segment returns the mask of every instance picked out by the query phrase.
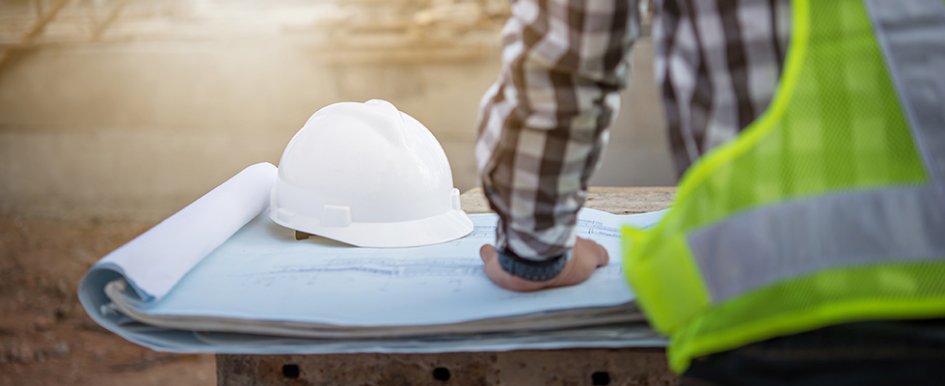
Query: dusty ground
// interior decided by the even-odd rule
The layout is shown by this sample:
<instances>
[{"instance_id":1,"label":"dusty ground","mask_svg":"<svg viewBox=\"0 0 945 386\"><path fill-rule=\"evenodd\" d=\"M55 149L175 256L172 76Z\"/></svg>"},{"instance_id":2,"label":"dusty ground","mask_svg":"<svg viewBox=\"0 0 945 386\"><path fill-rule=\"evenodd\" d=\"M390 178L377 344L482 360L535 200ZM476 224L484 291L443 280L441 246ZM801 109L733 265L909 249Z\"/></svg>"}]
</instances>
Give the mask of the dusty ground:
<instances>
[{"instance_id":1,"label":"dusty ground","mask_svg":"<svg viewBox=\"0 0 945 386\"><path fill-rule=\"evenodd\" d=\"M75 296L78 282L88 267L102 256L152 225L147 223L76 223L25 221L14 218L0 218L0 336L0 385L30 386L35 385L215 385L214 358L210 355L178 355L155 352L129 343L98 326L85 313Z\"/></svg>"}]
</instances>

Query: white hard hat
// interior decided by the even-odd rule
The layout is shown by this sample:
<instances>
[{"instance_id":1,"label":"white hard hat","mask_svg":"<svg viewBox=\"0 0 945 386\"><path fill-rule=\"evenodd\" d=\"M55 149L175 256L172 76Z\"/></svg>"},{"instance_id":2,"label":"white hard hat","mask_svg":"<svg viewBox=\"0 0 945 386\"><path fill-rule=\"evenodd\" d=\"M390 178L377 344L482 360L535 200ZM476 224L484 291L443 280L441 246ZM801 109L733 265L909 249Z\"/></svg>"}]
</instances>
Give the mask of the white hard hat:
<instances>
[{"instance_id":1,"label":"white hard hat","mask_svg":"<svg viewBox=\"0 0 945 386\"><path fill-rule=\"evenodd\" d=\"M275 222L289 228L363 247L407 247L439 243L463 237L473 231L472 223L460 206L459 191L453 187L451 170L443 149L429 130L414 118L400 111L388 101L371 100L364 103L346 102L329 105L317 111L291 139L282 156L278 170L278 178L271 192L270 218Z\"/></svg>"}]
</instances>

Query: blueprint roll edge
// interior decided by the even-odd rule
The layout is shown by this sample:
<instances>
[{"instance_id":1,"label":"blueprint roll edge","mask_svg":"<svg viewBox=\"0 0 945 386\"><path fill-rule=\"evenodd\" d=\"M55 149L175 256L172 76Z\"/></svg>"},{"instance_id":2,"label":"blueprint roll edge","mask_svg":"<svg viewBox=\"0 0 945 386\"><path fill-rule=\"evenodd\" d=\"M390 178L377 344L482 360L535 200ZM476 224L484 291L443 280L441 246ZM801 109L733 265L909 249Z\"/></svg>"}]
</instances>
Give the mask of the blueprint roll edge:
<instances>
[{"instance_id":1,"label":"blueprint roll edge","mask_svg":"<svg viewBox=\"0 0 945 386\"><path fill-rule=\"evenodd\" d=\"M158 301L171 290L179 280L203 259L251 220L268 208L270 190L277 176L277 168L269 163L257 163L244 169L195 201L104 257L92 266L87 274L82 278L78 291L79 300L88 314L101 325L115 332L122 320L106 309L109 301L104 292L105 285L116 279L125 279L139 300L144 303Z\"/></svg>"}]
</instances>

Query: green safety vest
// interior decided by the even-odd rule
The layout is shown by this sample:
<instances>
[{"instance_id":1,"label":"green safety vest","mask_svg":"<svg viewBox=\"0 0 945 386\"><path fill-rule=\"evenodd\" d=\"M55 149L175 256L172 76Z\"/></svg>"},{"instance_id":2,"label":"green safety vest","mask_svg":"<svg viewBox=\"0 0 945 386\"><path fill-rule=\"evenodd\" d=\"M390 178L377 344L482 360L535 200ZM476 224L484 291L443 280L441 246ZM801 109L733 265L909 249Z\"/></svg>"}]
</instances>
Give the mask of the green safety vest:
<instances>
[{"instance_id":1,"label":"green safety vest","mask_svg":"<svg viewBox=\"0 0 945 386\"><path fill-rule=\"evenodd\" d=\"M783 74L771 106L737 138L705 155L683 176L674 205L657 225L647 230L624 228L624 268L639 304L655 329L671 337L668 353L671 367L681 373L693 358L731 349L753 342L841 323L864 320L945 317L945 0L797 0L793 2L792 36Z\"/></svg>"}]
</instances>

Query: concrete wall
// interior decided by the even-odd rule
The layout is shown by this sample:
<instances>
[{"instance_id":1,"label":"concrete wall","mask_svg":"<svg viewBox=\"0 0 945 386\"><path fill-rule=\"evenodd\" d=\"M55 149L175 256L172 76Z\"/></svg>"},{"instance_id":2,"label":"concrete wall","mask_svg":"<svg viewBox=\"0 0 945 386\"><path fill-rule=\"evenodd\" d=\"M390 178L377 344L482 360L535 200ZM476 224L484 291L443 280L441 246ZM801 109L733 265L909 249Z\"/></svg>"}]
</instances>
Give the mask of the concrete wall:
<instances>
[{"instance_id":1,"label":"concrete wall","mask_svg":"<svg viewBox=\"0 0 945 386\"><path fill-rule=\"evenodd\" d=\"M394 54L353 55L324 45L276 37L255 39L164 39L45 44L22 50L0 69L0 213L12 216L63 219L160 219L183 206L250 163L265 161L276 163L286 142L313 112L326 104L347 100L388 99L426 124L442 143L451 161L456 185L463 190L476 186L473 146L478 100L497 75L500 63L496 45L429 56L422 50L402 50ZM674 184L657 95L652 79L650 43L645 40L638 44L633 56L635 66L633 84L624 94L623 108L612 133L612 144L605 156L605 164L592 181L596 185L629 186Z\"/></svg>"}]
</instances>

